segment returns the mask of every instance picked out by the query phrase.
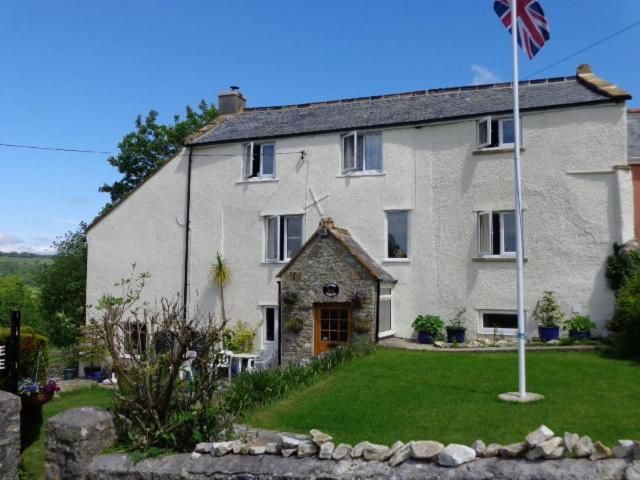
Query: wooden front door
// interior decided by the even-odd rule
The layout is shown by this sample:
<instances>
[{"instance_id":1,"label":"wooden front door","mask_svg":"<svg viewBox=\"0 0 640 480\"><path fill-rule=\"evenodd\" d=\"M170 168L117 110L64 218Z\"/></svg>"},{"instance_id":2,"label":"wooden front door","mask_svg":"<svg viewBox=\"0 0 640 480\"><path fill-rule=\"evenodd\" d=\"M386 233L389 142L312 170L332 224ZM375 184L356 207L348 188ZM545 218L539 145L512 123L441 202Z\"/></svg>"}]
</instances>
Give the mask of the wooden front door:
<instances>
[{"instance_id":1,"label":"wooden front door","mask_svg":"<svg viewBox=\"0 0 640 480\"><path fill-rule=\"evenodd\" d=\"M349 304L324 304L315 306L314 347L314 353L316 355L348 342L351 338L352 323L351 320L351 310Z\"/></svg>"}]
</instances>

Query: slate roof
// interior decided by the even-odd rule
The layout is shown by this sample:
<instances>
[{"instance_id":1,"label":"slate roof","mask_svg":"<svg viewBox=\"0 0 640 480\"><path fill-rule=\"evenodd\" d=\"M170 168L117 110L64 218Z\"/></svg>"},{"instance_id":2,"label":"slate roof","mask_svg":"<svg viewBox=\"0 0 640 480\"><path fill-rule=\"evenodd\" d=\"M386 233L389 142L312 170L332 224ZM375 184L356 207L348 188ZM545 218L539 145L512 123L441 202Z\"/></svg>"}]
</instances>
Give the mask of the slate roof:
<instances>
[{"instance_id":1,"label":"slate roof","mask_svg":"<svg viewBox=\"0 0 640 480\"><path fill-rule=\"evenodd\" d=\"M640 163L640 109L633 109L628 111L627 121L628 131L628 154L630 163Z\"/></svg>"},{"instance_id":2,"label":"slate roof","mask_svg":"<svg viewBox=\"0 0 640 480\"><path fill-rule=\"evenodd\" d=\"M383 282L394 283L397 281L377 263L360 245L351 235L348 230L341 228L335 227L333 220L330 218L323 218L316 232L307 240L299 251L289 261L280 271L276 276L280 279L291 266L295 264L297 259L303 252L319 235L322 228L325 228L327 232L337 240L367 271L373 277Z\"/></svg>"},{"instance_id":3,"label":"slate roof","mask_svg":"<svg viewBox=\"0 0 640 480\"><path fill-rule=\"evenodd\" d=\"M246 108L241 113L222 116L190 139L187 145L200 145L338 131L399 125L421 124L444 120L510 112L512 108L512 89L509 83L441 89L315 103L276 107ZM593 75L590 70L583 75L520 82L520 101L522 110L541 109L622 100L630 98L627 93Z\"/></svg>"}]
</instances>

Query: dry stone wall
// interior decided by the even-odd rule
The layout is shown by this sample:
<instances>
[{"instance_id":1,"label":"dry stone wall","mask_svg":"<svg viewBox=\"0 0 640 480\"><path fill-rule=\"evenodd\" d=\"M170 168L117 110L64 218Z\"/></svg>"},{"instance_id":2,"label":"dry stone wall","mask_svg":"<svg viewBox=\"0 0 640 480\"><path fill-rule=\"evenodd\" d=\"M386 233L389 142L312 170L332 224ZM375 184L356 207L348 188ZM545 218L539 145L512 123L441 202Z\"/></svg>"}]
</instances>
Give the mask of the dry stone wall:
<instances>
[{"instance_id":1,"label":"dry stone wall","mask_svg":"<svg viewBox=\"0 0 640 480\"><path fill-rule=\"evenodd\" d=\"M19 397L5 391L0 391L0 480L17 480L20 456L20 420L21 402Z\"/></svg>"}]
</instances>

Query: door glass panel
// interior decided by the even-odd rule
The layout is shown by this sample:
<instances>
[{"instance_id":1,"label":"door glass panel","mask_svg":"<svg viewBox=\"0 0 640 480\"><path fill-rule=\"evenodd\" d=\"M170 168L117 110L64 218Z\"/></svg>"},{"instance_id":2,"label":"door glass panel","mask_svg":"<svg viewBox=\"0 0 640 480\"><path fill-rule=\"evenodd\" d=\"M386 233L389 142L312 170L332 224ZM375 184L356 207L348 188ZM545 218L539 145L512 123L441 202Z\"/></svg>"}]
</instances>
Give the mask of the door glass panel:
<instances>
[{"instance_id":1,"label":"door glass panel","mask_svg":"<svg viewBox=\"0 0 640 480\"><path fill-rule=\"evenodd\" d=\"M380 300L379 325L379 332L386 332L391 330L391 300L384 300Z\"/></svg>"}]
</instances>

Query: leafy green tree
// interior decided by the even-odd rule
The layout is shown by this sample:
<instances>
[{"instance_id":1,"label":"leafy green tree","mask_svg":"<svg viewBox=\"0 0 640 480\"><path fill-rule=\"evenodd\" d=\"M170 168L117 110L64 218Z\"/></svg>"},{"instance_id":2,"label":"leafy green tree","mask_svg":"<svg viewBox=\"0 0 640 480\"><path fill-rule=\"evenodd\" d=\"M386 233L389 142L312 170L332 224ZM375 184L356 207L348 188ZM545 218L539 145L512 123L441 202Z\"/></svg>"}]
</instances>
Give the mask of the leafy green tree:
<instances>
[{"instance_id":1,"label":"leafy green tree","mask_svg":"<svg viewBox=\"0 0 640 480\"><path fill-rule=\"evenodd\" d=\"M37 289L27 285L22 277L16 275L10 276L0 277L0 326L9 326L9 318L11 310L20 310L22 314L22 325L29 326L36 332L43 332L44 328L42 312L39 293Z\"/></svg>"},{"instance_id":2,"label":"leafy green tree","mask_svg":"<svg viewBox=\"0 0 640 480\"><path fill-rule=\"evenodd\" d=\"M640 271L637 271L633 276L626 278L624 284L621 288L618 293L616 304L616 310L612 319L608 322L606 326L611 335L609 339L612 352L622 357L640 359Z\"/></svg>"},{"instance_id":3,"label":"leafy green tree","mask_svg":"<svg viewBox=\"0 0 640 480\"><path fill-rule=\"evenodd\" d=\"M42 304L46 316L47 332L50 339L56 346L65 347L75 343L78 332L78 328L84 324L85 316L86 290L86 266L87 260L86 237L86 223L81 223L77 230L68 232L54 243L56 253L51 263L43 267L39 277L39 282L41 286Z\"/></svg>"},{"instance_id":4,"label":"leafy green tree","mask_svg":"<svg viewBox=\"0 0 640 480\"><path fill-rule=\"evenodd\" d=\"M218 113L214 106L202 100L196 110L191 107L186 107L186 116L182 121L178 115L173 116L173 124L167 125L158 123L158 112L152 109L144 119L139 115L135 122L135 130L125 135L118 147L120 151L117 155L109 158L108 162L122 174L122 178L109 185L105 184L99 188L101 192L109 193L112 201L104 207L103 213L109 210L144 180L163 166L165 162L177 154L182 147L187 136L195 132L209 122L215 119Z\"/></svg>"}]
</instances>

